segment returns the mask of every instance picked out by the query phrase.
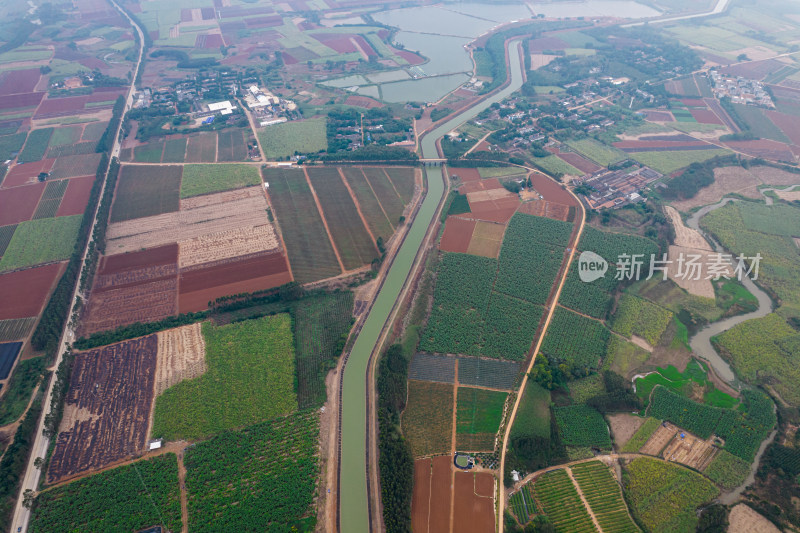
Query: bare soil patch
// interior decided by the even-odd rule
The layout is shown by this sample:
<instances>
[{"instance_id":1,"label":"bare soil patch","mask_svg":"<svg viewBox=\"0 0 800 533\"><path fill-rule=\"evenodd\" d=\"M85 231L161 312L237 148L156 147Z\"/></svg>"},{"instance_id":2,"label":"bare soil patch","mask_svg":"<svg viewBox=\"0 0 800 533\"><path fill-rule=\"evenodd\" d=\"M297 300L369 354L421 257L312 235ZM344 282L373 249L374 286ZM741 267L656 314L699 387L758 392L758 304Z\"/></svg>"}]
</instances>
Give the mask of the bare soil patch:
<instances>
[{"instance_id":1,"label":"bare soil patch","mask_svg":"<svg viewBox=\"0 0 800 533\"><path fill-rule=\"evenodd\" d=\"M645 420L644 418L625 413L607 415L608 420L614 440L618 448L623 447L643 424Z\"/></svg>"},{"instance_id":2,"label":"bare soil patch","mask_svg":"<svg viewBox=\"0 0 800 533\"><path fill-rule=\"evenodd\" d=\"M161 395L168 388L186 379L191 379L202 375L207 369L205 359L205 345L201 330L201 323L189 325L157 333L158 347L156 369L155 396Z\"/></svg>"},{"instance_id":3,"label":"bare soil patch","mask_svg":"<svg viewBox=\"0 0 800 533\"><path fill-rule=\"evenodd\" d=\"M476 221L472 219L463 218L459 216L452 215L447 218L444 231L439 246L440 250L450 252L467 253L471 237L476 225Z\"/></svg>"},{"instance_id":4,"label":"bare soil patch","mask_svg":"<svg viewBox=\"0 0 800 533\"><path fill-rule=\"evenodd\" d=\"M717 452L718 448L713 447L711 442L703 440L691 434L678 429L675 433L673 439L667 446L662 453L662 457L667 460L680 463L702 472L710 464Z\"/></svg>"},{"instance_id":5,"label":"bare soil patch","mask_svg":"<svg viewBox=\"0 0 800 533\"><path fill-rule=\"evenodd\" d=\"M739 504L733 507L729 515L729 524L728 533L779 533L780 530L768 520L750 507L745 504Z\"/></svg>"},{"instance_id":6,"label":"bare soil patch","mask_svg":"<svg viewBox=\"0 0 800 533\"><path fill-rule=\"evenodd\" d=\"M792 201L796 201L800 200L800 190L793 190L791 191L776 191L777 196L782 199L790 202Z\"/></svg>"},{"instance_id":7,"label":"bare soil patch","mask_svg":"<svg viewBox=\"0 0 800 533\"><path fill-rule=\"evenodd\" d=\"M497 258L500 250L506 226L503 224L494 223L482 221L478 221L471 236L467 252L476 255L493 258Z\"/></svg>"},{"instance_id":8,"label":"bare soil patch","mask_svg":"<svg viewBox=\"0 0 800 533\"><path fill-rule=\"evenodd\" d=\"M673 438L677 429L667 422L666 424L659 427L651 436L645 444L640 450L640 453L655 456L659 456Z\"/></svg>"},{"instance_id":9,"label":"bare soil patch","mask_svg":"<svg viewBox=\"0 0 800 533\"><path fill-rule=\"evenodd\" d=\"M280 247L274 227L270 223L257 226L237 228L199 236L179 242L179 266L183 268L194 265L245 255L252 253L274 250Z\"/></svg>"}]
</instances>

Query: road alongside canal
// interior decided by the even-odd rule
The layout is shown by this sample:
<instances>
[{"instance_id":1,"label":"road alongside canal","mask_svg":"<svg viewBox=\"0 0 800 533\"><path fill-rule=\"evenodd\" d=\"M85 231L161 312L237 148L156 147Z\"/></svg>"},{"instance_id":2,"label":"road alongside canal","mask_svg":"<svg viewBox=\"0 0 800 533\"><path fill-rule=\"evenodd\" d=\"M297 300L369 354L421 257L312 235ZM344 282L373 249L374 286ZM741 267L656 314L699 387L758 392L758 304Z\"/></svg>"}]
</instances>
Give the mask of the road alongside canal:
<instances>
[{"instance_id":1,"label":"road alongside canal","mask_svg":"<svg viewBox=\"0 0 800 533\"><path fill-rule=\"evenodd\" d=\"M370 512L379 512L368 505L367 480L367 432L369 421L367 417L367 380L370 359L387 321L404 286L411 278L412 267L429 228L435 220L439 205L447 192L446 179L442 167L427 167L427 193L405 239L392 264L390 269L348 357L342 379L342 396L339 498L339 530L348 533L365 533L370 531ZM468 121L495 102L502 100L521 87L524 80L518 39L509 43L509 83L505 88L454 117L425 135L421 141L422 158L439 158L435 142L450 131Z\"/></svg>"}]
</instances>

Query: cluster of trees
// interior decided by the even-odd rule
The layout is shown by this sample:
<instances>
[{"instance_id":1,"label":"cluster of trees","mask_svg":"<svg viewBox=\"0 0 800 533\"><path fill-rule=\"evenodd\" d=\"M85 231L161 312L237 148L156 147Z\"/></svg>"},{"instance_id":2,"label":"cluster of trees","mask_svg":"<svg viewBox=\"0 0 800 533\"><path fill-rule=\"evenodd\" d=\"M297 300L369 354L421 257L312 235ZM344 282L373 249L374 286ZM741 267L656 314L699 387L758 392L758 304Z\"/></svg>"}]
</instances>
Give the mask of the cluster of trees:
<instances>
[{"instance_id":1,"label":"cluster of trees","mask_svg":"<svg viewBox=\"0 0 800 533\"><path fill-rule=\"evenodd\" d=\"M159 49L150 54L150 58L162 58L168 60L173 60L177 62L177 67L189 69L192 68L204 68L218 65L216 59L210 57L193 59L185 52L181 50L171 49Z\"/></svg>"},{"instance_id":2,"label":"cluster of trees","mask_svg":"<svg viewBox=\"0 0 800 533\"><path fill-rule=\"evenodd\" d=\"M631 383L627 381L620 375L610 370L606 370L602 373L605 392L591 398L587 401L587 405L604 414L607 413L624 411L628 412L641 410L642 406L641 399L633 392Z\"/></svg>"},{"instance_id":3,"label":"cluster of trees","mask_svg":"<svg viewBox=\"0 0 800 533\"><path fill-rule=\"evenodd\" d=\"M454 111L450 108L445 108L436 108L432 111L430 115L431 119L435 122L451 114Z\"/></svg>"},{"instance_id":4,"label":"cluster of trees","mask_svg":"<svg viewBox=\"0 0 800 533\"><path fill-rule=\"evenodd\" d=\"M99 257L98 252L105 253L105 236L107 228L109 215L113 198L115 187L119 172L119 161L115 158L110 164L106 180L106 184L97 214L97 219L87 253L85 268L81 274L80 285L82 289L86 289L91 280L93 279Z\"/></svg>"},{"instance_id":5,"label":"cluster of trees","mask_svg":"<svg viewBox=\"0 0 800 533\"><path fill-rule=\"evenodd\" d=\"M368 145L353 151L341 151L325 154L320 157L321 161L328 163L355 161L362 162L369 161L387 163L409 164L413 165L418 163L419 158L417 154L402 147L373 145Z\"/></svg>"},{"instance_id":6,"label":"cluster of trees","mask_svg":"<svg viewBox=\"0 0 800 533\"><path fill-rule=\"evenodd\" d=\"M730 156L718 156L702 163L695 162L690 165L678 176L669 181L666 188L661 193L664 198L669 200L680 199L686 199L694 197L702 188L712 184L714 181L714 169L719 167L739 164L738 156L732 155Z\"/></svg>"},{"instance_id":7,"label":"cluster of trees","mask_svg":"<svg viewBox=\"0 0 800 533\"><path fill-rule=\"evenodd\" d=\"M108 152L113 145L114 137L117 133L119 124L122 119L122 113L124 112L125 104L125 100L123 96L118 96L115 102L112 112L112 117L106 129L99 140L95 149L96 153Z\"/></svg>"},{"instance_id":8,"label":"cluster of trees","mask_svg":"<svg viewBox=\"0 0 800 533\"><path fill-rule=\"evenodd\" d=\"M413 483L413 457L409 446L400 430L400 416L405 406L407 373L409 361L405 357L402 345L394 344L388 348L379 363L377 382L379 437L379 464L384 520L387 532L391 533L411 531L411 503Z\"/></svg>"}]
</instances>

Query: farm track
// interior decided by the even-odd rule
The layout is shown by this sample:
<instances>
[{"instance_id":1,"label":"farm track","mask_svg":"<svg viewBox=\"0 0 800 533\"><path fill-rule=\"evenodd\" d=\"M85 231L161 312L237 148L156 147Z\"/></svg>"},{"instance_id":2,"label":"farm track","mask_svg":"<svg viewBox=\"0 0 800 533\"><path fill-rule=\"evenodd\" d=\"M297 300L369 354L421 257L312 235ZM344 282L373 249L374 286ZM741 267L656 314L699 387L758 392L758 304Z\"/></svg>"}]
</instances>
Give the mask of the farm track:
<instances>
[{"instance_id":1,"label":"farm track","mask_svg":"<svg viewBox=\"0 0 800 533\"><path fill-rule=\"evenodd\" d=\"M567 467L566 471L568 476L576 490L594 525L600 533L603 531L592 509L576 479L575 478L571 469Z\"/></svg>"},{"instance_id":2,"label":"farm track","mask_svg":"<svg viewBox=\"0 0 800 533\"><path fill-rule=\"evenodd\" d=\"M338 173L342 181L356 208L356 210L367 233L368 233L373 243L376 244L377 242L375 235L372 232L354 192L347 181L341 168L339 168Z\"/></svg>"},{"instance_id":3,"label":"farm track","mask_svg":"<svg viewBox=\"0 0 800 533\"><path fill-rule=\"evenodd\" d=\"M337 261L342 272L346 272L340 253L335 243L330 229L322 208L320 201L312 184L306 168L304 166L303 171L308 186L310 190L324 227L332 248L337 259Z\"/></svg>"}]
</instances>

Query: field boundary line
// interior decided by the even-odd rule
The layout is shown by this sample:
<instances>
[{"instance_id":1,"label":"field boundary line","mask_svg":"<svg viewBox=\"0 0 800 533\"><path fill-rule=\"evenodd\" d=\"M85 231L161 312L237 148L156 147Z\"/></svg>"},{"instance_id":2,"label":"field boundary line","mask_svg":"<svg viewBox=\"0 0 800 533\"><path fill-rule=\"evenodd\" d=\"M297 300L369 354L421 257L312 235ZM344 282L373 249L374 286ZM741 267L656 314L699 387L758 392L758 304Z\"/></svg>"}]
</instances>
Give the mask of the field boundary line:
<instances>
[{"instance_id":1,"label":"field boundary line","mask_svg":"<svg viewBox=\"0 0 800 533\"><path fill-rule=\"evenodd\" d=\"M586 509L591 519L598 531L598 532L603 533L603 529L601 528L599 523L590 505L578 483L574 477L573 473L570 467L566 467L565 470L571 482L575 488L581 500L583 505Z\"/></svg>"},{"instance_id":2,"label":"field boundary line","mask_svg":"<svg viewBox=\"0 0 800 533\"><path fill-rule=\"evenodd\" d=\"M458 357L454 362L454 375L453 390L452 413L451 442L451 448L450 453L452 457L456 453L457 425L457 402L459 382L458 379ZM455 469L453 465L450 465L451 477L450 505L449 522L449 532L453 532L455 496Z\"/></svg>"},{"instance_id":3,"label":"field boundary line","mask_svg":"<svg viewBox=\"0 0 800 533\"><path fill-rule=\"evenodd\" d=\"M322 207L316 192L312 184L306 168L304 166L303 171L307 183L328 236L329 240L338 262L342 273L347 271L344 266L338 249L332 235Z\"/></svg>"},{"instance_id":4,"label":"field boundary line","mask_svg":"<svg viewBox=\"0 0 800 533\"><path fill-rule=\"evenodd\" d=\"M391 178L385 168L386 167L381 167L381 169L386 177L389 183L391 184L394 191L400 200L401 203L404 203L402 196L400 195L395 186Z\"/></svg>"},{"instance_id":5,"label":"field boundary line","mask_svg":"<svg viewBox=\"0 0 800 533\"><path fill-rule=\"evenodd\" d=\"M281 247L282 248L292 281L296 281L289 256L288 250L279 224L275 209L271 201L268 189L265 185L263 173L259 169L259 175L261 183L262 194L263 194L270 210L272 220L271 222L274 228Z\"/></svg>"},{"instance_id":6,"label":"field boundary line","mask_svg":"<svg viewBox=\"0 0 800 533\"><path fill-rule=\"evenodd\" d=\"M396 231L396 226L392 222L381 202L366 174L363 169L363 167L359 167L359 171L361 173L370 189L387 221L392 229L393 233Z\"/></svg>"},{"instance_id":7,"label":"field boundary line","mask_svg":"<svg viewBox=\"0 0 800 533\"><path fill-rule=\"evenodd\" d=\"M379 252L376 239L369 226L364 216L359 203L354 193L344 175L342 168L338 166L338 173L340 178L348 192L348 193L356 208L358 214L365 229L370 236L375 250Z\"/></svg>"}]
</instances>

